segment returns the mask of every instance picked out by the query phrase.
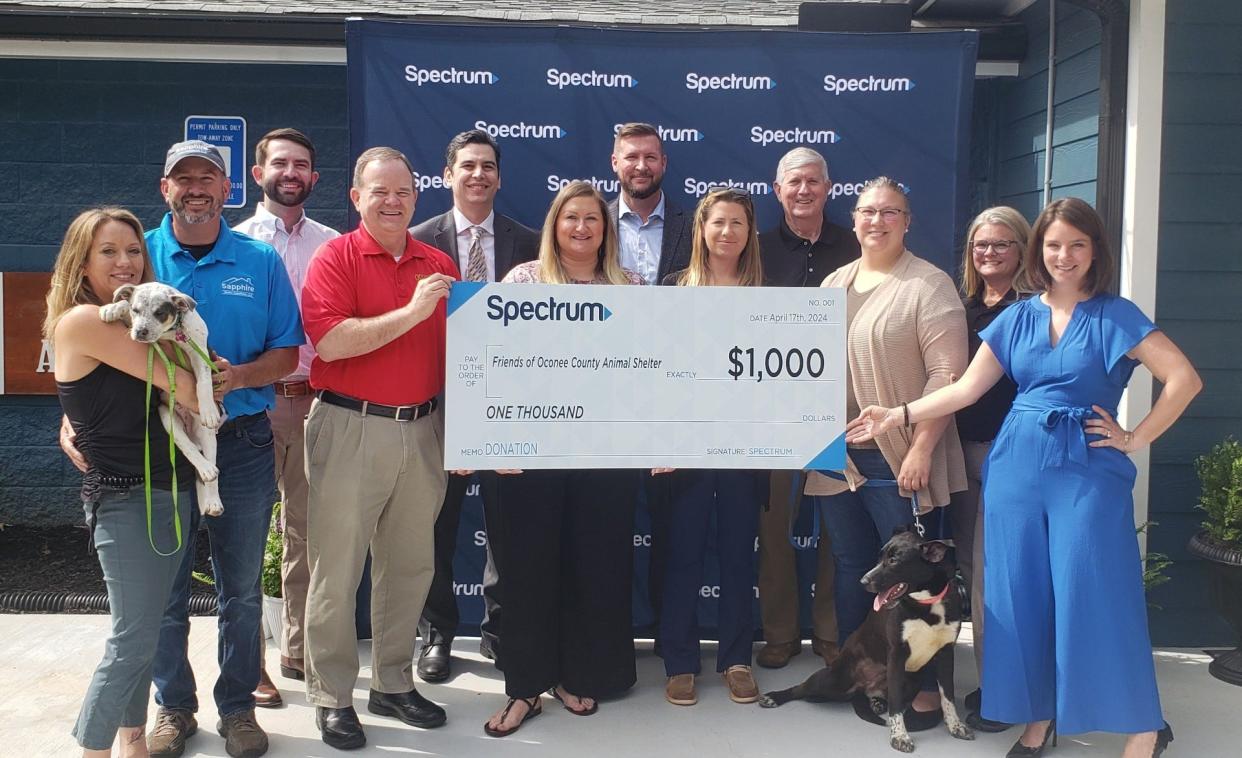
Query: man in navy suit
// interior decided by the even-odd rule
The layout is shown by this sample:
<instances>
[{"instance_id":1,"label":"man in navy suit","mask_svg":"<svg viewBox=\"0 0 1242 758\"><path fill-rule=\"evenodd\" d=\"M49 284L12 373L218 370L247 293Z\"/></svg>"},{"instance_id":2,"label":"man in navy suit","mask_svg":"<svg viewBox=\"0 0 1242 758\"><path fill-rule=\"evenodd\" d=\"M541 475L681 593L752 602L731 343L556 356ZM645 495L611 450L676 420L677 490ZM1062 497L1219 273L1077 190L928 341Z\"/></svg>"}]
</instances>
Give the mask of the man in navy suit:
<instances>
[{"instance_id":1,"label":"man in navy suit","mask_svg":"<svg viewBox=\"0 0 1242 758\"><path fill-rule=\"evenodd\" d=\"M444 178L453 193L453 208L410 229L414 239L434 246L454 258L465 281L499 282L513 266L537 258L540 234L507 217L494 212L494 198L500 187L500 148L490 135L480 130L470 130L456 135L447 146ZM435 526L435 574L418 627L423 640L415 671L426 682L442 682L451 675L451 645L460 619L453 587L453 562L462 503L472 477L450 474L445 499ZM499 545L488 539L484 584L485 615L481 628L480 653L500 664L500 576L497 567ZM488 473L479 476L486 525L490 534L496 531L500 513Z\"/></svg>"},{"instance_id":2,"label":"man in navy suit","mask_svg":"<svg viewBox=\"0 0 1242 758\"><path fill-rule=\"evenodd\" d=\"M610 217L617 227L621 265L641 276L646 285L664 285L669 275L688 268L691 254L693 215L671 201L660 188L667 166L667 159L657 127L646 123L628 123L618 127L610 162L619 180L621 192L608 206ZM668 477L652 477L645 472L640 474L646 495L651 524L651 546L649 554L648 598L653 614L652 636L657 638L661 606L667 527Z\"/></svg>"},{"instance_id":3,"label":"man in navy suit","mask_svg":"<svg viewBox=\"0 0 1242 758\"><path fill-rule=\"evenodd\" d=\"M621 194L609 204L609 213L618 230L621 266L640 275L646 284L661 284L667 275L688 268L692 241L692 215L668 199L661 187L668 161L656 126L643 123L626 123L619 128L615 138L611 162L620 182Z\"/></svg>"}]
</instances>

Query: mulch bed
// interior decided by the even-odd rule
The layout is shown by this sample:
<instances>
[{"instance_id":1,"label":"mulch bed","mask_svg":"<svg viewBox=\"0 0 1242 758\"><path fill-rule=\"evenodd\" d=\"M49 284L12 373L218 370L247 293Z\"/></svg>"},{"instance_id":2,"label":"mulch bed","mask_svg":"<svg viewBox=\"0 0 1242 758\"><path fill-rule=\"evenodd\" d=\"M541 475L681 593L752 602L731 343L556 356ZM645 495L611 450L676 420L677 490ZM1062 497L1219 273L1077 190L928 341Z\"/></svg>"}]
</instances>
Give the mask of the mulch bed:
<instances>
[{"instance_id":1,"label":"mulch bed","mask_svg":"<svg viewBox=\"0 0 1242 758\"><path fill-rule=\"evenodd\" d=\"M15 526L4 526L0 531L0 591L21 590L52 592L105 592L105 586L97 557L88 552L88 536L85 528L72 526L44 528ZM210 575L209 550L205 534L200 534L196 544L196 559L195 570ZM209 591L208 587L196 580L192 580L191 592Z\"/></svg>"}]
</instances>

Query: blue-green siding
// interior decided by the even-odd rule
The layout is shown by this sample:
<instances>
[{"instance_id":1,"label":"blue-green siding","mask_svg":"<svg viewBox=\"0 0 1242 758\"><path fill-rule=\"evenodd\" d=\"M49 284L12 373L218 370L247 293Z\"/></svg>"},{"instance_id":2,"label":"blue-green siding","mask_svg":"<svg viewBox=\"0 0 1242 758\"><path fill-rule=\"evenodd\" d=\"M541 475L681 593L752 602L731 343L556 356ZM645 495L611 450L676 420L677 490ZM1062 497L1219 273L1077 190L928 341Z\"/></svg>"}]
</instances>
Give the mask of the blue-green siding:
<instances>
[{"instance_id":1,"label":"blue-green siding","mask_svg":"<svg viewBox=\"0 0 1242 758\"><path fill-rule=\"evenodd\" d=\"M1208 567L1188 554L1185 543L1198 529L1201 515L1194 507L1200 490L1192 460L1227 435L1242 437L1242 266L1242 223L1238 211L1238 188L1242 175L1242 18L1242 4L1200 0L1182 0L1167 6L1159 248L1156 320L1198 368L1206 386L1184 416L1153 448L1149 508L1155 522L1149 546L1174 558L1173 581L1153 593L1153 600L1163 607L1152 614L1153 640L1165 644L1201 645L1235 643L1236 638L1213 608L1209 594Z\"/></svg>"}]
</instances>

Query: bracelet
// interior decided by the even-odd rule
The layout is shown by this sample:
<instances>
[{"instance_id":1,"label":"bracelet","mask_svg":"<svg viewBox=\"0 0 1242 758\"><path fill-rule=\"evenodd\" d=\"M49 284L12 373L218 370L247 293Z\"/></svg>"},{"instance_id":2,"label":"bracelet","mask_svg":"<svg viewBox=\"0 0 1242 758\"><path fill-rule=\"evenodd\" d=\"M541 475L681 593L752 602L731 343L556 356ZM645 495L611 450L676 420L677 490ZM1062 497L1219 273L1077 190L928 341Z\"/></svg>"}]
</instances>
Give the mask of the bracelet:
<instances>
[{"instance_id":1,"label":"bracelet","mask_svg":"<svg viewBox=\"0 0 1242 758\"><path fill-rule=\"evenodd\" d=\"M1129 447L1133 440L1134 432L1132 431L1125 431L1123 437L1123 444L1127 447Z\"/></svg>"},{"instance_id":2,"label":"bracelet","mask_svg":"<svg viewBox=\"0 0 1242 758\"><path fill-rule=\"evenodd\" d=\"M910 428L910 417L908 408L908 404L906 402L902 402L902 406L904 417L904 427L908 429Z\"/></svg>"}]
</instances>

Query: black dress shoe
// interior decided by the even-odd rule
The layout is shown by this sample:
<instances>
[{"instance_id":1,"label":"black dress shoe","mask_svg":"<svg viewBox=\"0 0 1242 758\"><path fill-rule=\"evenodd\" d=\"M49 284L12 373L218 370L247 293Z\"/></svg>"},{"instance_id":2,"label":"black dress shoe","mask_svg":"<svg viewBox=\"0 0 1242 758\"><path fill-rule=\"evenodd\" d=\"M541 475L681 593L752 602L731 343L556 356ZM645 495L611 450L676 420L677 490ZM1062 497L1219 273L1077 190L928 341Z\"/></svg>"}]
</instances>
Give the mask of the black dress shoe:
<instances>
[{"instance_id":1,"label":"black dress shoe","mask_svg":"<svg viewBox=\"0 0 1242 758\"><path fill-rule=\"evenodd\" d=\"M444 725L447 719L444 709L423 697L415 689L405 693L381 693L371 689L367 709L374 714L394 717L409 725L422 728L434 728Z\"/></svg>"},{"instance_id":2,"label":"black dress shoe","mask_svg":"<svg viewBox=\"0 0 1242 758\"><path fill-rule=\"evenodd\" d=\"M1008 730L1013 724L987 719L981 716L981 689L977 689L965 697L963 703L967 712L965 723L974 730L987 733L999 733Z\"/></svg>"},{"instance_id":3,"label":"black dress shoe","mask_svg":"<svg viewBox=\"0 0 1242 758\"><path fill-rule=\"evenodd\" d=\"M497 657L495 650L492 644L485 639L480 641L479 651L481 656L490 661L495 661Z\"/></svg>"},{"instance_id":4,"label":"black dress shoe","mask_svg":"<svg viewBox=\"0 0 1242 758\"><path fill-rule=\"evenodd\" d=\"M416 671L419 677L423 680L430 683L438 683L447 680L451 673L451 643L434 643L424 645L420 652L417 662Z\"/></svg>"},{"instance_id":5,"label":"black dress shoe","mask_svg":"<svg viewBox=\"0 0 1242 758\"><path fill-rule=\"evenodd\" d=\"M343 750L349 750L363 747L366 743L366 737L360 725L355 709L351 706L343 708L336 708L316 707L316 725L321 732L322 740L331 747Z\"/></svg>"}]
</instances>

